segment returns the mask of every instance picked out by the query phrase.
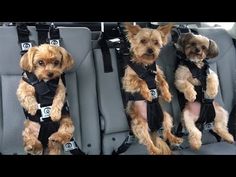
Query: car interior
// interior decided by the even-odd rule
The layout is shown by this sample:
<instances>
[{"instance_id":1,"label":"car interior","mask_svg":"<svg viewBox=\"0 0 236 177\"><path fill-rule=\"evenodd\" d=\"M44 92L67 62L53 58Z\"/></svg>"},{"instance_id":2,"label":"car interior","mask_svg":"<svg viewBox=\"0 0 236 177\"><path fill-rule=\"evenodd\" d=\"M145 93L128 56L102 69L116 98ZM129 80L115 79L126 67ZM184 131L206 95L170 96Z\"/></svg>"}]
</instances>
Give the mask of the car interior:
<instances>
[{"instance_id":1,"label":"car interior","mask_svg":"<svg viewBox=\"0 0 236 177\"><path fill-rule=\"evenodd\" d=\"M112 155L122 144L129 134L130 129L126 114L122 97L121 75L119 66L121 62L119 56L119 42L120 33L116 30L123 26L123 22L41 22L37 24L50 25L54 25L59 29L63 47L68 50L75 60L75 64L71 71L67 71L65 77L70 111L75 127L74 137L80 148L86 155ZM174 83L174 74L177 62L176 57L176 49L174 45L174 39L175 29L184 28L194 31L215 41L219 48L219 55L213 59L209 60L210 68L219 76L219 90L216 99L229 113L229 121L228 126L231 134L236 137L236 47L232 33L220 26L209 26L200 22L171 22L175 25L168 40L168 44L163 48L157 61L157 63L163 70L173 96L171 103L161 102L162 107L172 116L174 125L173 132L176 133L181 119L181 112L177 92ZM22 132L25 118L24 113L16 96L16 92L22 73L19 63L21 56L21 50L18 41L17 31L16 27L20 22L5 22L0 24L0 131L0 153L3 155L26 155L23 147ZM183 137L184 141L180 146L172 147L173 155L236 155L236 144L230 144L222 140L218 141L212 134L207 131L203 131L202 140L202 147L197 152L191 149L186 136ZM149 155L144 145L140 144L137 139L134 139L130 147L119 155ZM36 27L36 23L26 23L30 33L29 39L36 44L38 43L38 36ZM156 28L160 25L166 24L169 22L131 22L145 28ZM110 69L107 70L107 64L105 59L104 53L108 53L110 60L108 64ZM100 40L105 40L107 47L105 50L101 44ZM66 151L63 155L70 155Z\"/></svg>"}]
</instances>

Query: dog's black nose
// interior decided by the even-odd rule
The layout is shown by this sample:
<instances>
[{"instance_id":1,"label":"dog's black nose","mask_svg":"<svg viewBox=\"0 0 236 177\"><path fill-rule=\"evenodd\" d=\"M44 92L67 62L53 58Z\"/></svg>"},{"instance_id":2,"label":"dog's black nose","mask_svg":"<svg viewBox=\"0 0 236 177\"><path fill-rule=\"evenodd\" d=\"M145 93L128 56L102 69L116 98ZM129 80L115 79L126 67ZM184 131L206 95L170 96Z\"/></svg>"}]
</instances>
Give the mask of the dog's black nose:
<instances>
[{"instance_id":1,"label":"dog's black nose","mask_svg":"<svg viewBox=\"0 0 236 177\"><path fill-rule=\"evenodd\" d=\"M50 72L46 75L49 77L53 77L53 73Z\"/></svg>"},{"instance_id":2,"label":"dog's black nose","mask_svg":"<svg viewBox=\"0 0 236 177\"><path fill-rule=\"evenodd\" d=\"M148 55L149 54L153 54L153 49L149 48L147 50Z\"/></svg>"},{"instance_id":3,"label":"dog's black nose","mask_svg":"<svg viewBox=\"0 0 236 177\"><path fill-rule=\"evenodd\" d=\"M196 53L199 53L200 51L199 47L198 49L197 47L195 50Z\"/></svg>"}]
</instances>

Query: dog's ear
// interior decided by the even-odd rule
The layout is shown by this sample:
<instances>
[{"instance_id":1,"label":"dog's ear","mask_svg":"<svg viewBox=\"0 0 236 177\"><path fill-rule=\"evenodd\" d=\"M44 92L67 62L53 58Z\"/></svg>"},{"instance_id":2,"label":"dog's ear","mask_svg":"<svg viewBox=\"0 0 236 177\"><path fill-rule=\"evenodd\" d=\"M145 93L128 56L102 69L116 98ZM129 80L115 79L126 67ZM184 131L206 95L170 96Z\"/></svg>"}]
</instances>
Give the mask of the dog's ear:
<instances>
[{"instance_id":1,"label":"dog's ear","mask_svg":"<svg viewBox=\"0 0 236 177\"><path fill-rule=\"evenodd\" d=\"M209 47L208 52L206 57L208 58L212 58L216 57L219 53L219 50L217 45L215 41L211 40L209 40Z\"/></svg>"},{"instance_id":2,"label":"dog's ear","mask_svg":"<svg viewBox=\"0 0 236 177\"><path fill-rule=\"evenodd\" d=\"M132 25L131 23L127 23L126 21L125 26L125 28L127 32L127 36L129 40L133 38L141 29L142 28L138 25Z\"/></svg>"},{"instance_id":3,"label":"dog's ear","mask_svg":"<svg viewBox=\"0 0 236 177\"><path fill-rule=\"evenodd\" d=\"M74 61L70 53L66 51L63 47L59 47L60 52L62 56L62 64L63 70L67 70L71 69L74 63Z\"/></svg>"},{"instance_id":4,"label":"dog's ear","mask_svg":"<svg viewBox=\"0 0 236 177\"><path fill-rule=\"evenodd\" d=\"M176 45L178 50L182 51L184 54L184 49L186 44L188 43L190 39L194 37L195 36L191 33L181 33L179 37Z\"/></svg>"},{"instance_id":5,"label":"dog's ear","mask_svg":"<svg viewBox=\"0 0 236 177\"><path fill-rule=\"evenodd\" d=\"M32 72L33 70L33 59L36 51L38 50L37 47L32 47L21 57L20 62L20 67L24 70L29 71L27 72Z\"/></svg>"},{"instance_id":6,"label":"dog's ear","mask_svg":"<svg viewBox=\"0 0 236 177\"><path fill-rule=\"evenodd\" d=\"M166 45L168 41L168 34L171 32L173 25L172 23L169 24L161 26L160 25L157 29L161 34L163 45Z\"/></svg>"}]
</instances>

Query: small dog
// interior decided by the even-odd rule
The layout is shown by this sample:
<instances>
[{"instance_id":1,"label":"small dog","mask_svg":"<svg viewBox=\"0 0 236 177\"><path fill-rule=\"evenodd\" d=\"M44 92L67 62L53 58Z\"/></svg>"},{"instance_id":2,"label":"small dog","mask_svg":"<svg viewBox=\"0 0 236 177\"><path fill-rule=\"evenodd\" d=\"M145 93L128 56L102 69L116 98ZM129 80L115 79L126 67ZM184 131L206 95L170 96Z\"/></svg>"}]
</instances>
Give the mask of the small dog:
<instances>
[{"instance_id":1,"label":"small dog","mask_svg":"<svg viewBox=\"0 0 236 177\"><path fill-rule=\"evenodd\" d=\"M179 65L175 73L175 85L178 90L183 93L186 100L188 101L185 106L182 112L182 120L183 126L187 129L189 133L188 137L191 148L195 150L200 149L202 143L201 140L202 134L200 130L196 127L195 123L199 118L200 114L201 104L196 100L198 97L197 92L194 87L201 85L200 79L194 78L188 67L183 65ZM215 41L211 40L204 36L200 35L195 35L191 33L185 33L180 36L177 42L176 46L177 50L185 54L185 58L195 64L200 70L204 65L204 60L207 58L215 58L218 54L218 47ZM216 102L214 100L213 105L215 109L215 114L213 131L218 134L222 138L230 143L234 142L233 135L229 134L227 126L228 120L228 115L227 111ZM218 92L219 81L216 73L210 70L206 78L206 89L205 93L209 99L214 99Z\"/></svg>"},{"instance_id":2,"label":"small dog","mask_svg":"<svg viewBox=\"0 0 236 177\"><path fill-rule=\"evenodd\" d=\"M127 112L131 118L131 128L134 134L139 140L140 143L144 144L147 148L150 154L156 155L165 154L171 154L171 151L168 145L158 136L156 131L149 133L149 129L147 121L147 101L152 101L152 95L145 81L138 77L137 73L129 66L126 67L124 76L122 80L123 85L123 89L127 92L134 93L140 93L144 99L140 101L129 101L127 105ZM162 47L167 44L167 38L170 31L171 31L172 25L168 25L162 26L156 29L141 28L137 25L132 25L127 23L125 27L128 33L127 34L128 42L129 40L131 46L130 51L132 55L130 60L135 63L143 65L144 67L152 64L156 61ZM163 136L164 140L168 139L170 143L178 144L182 143L182 139L175 136L171 133L171 130L173 125L171 116L165 111L162 126L163 124ZM157 71L155 78L155 83L161 92L161 96L165 101L170 102L171 100L171 95L169 91L169 86L165 79L163 72L156 65Z\"/></svg>"},{"instance_id":3,"label":"small dog","mask_svg":"<svg viewBox=\"0 0 236 177\"><path fill-rule=\"evenodd\" d=\"M26 72L33 73L37 78L40 81L48 82L56 78L59 78L58 84L56 90L51 107L50 117L53 122L58 122L59 129L48 138L48 154L53 155L61 154L60 153L62 145L70 141L73 135L74 130L74 126L72 121L69 115L62 115L62 109L65 101L66 95L66 89L60 76L65 71L71 68L74 62L71 56L64 48L54 46L47 44L42 45L30 48L27 53L22 56L20 62L20 67ZM24 143L24 149L27 153L37 155L43 154L44 149L42 143L38 139L40 128L40 124L31 120L27 119L24 124L25 127L22 134ZM20 103L27 113L33 116L35 115L38 109L38 105L36 93L35 88L23 79L30 79L24 74L20 81L19 86L17 90L17 96Z\"/></svg>"}]
</instances>

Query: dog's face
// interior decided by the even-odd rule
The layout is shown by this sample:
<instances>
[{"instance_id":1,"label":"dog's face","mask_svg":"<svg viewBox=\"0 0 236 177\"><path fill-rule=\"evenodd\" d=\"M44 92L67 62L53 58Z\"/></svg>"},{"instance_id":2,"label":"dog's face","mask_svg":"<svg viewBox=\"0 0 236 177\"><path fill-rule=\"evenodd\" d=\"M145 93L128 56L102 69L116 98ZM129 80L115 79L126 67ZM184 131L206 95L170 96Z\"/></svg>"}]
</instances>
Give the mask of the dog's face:
<instances>
[{"instance_id":1,"label":"dog's face","mask_svg":"<svg viewBox=\"0 0 236 177\"><path fill-rule=\"evenodd\" d=\"M194 62L200 62L204 60L206 58L213 58L217 56L219 52L217 45L213 40L211 40L204 36L200 35L195 35L192 33L183 33L185 34L181 34L178 40L177 45L180 51L181 51L186 55L186 59L187 58Z\"/></svg>"},{"instance_id":2,"label":"dog's face","mask_svg":"<svg viewBox=\"0 0 236 177\"><path fill-rule=\"evenodd\" d=\"M74 61L71 56L64 48L50 45L48 44L42 44L42 45L35 47L30 48L27 53L25 53L22 57L20 61L20 67L24 70L31 72L33 72L39 80L42 80L47 81L55 78L60 76L64 71L69 69L73 66Z\"/></svg>"},{"instance_id":3,"label":"dog's face","mask_svg":"<svg viewBox=\"0 0 236 177\"><path fill-rule=\"evenodd\" d=\"M172 25L167 25L159 27L156 29L154 29L142 28L137 25L126 24L125 27L128 33L127 32L127 37L130 43L131 47L131 51L133 55L133 60L138 63L148 64L152 64L157 58L159 55L160 51L163 46L167 44L167 38L172 28Z\"/></svg>"}]
</instances>

